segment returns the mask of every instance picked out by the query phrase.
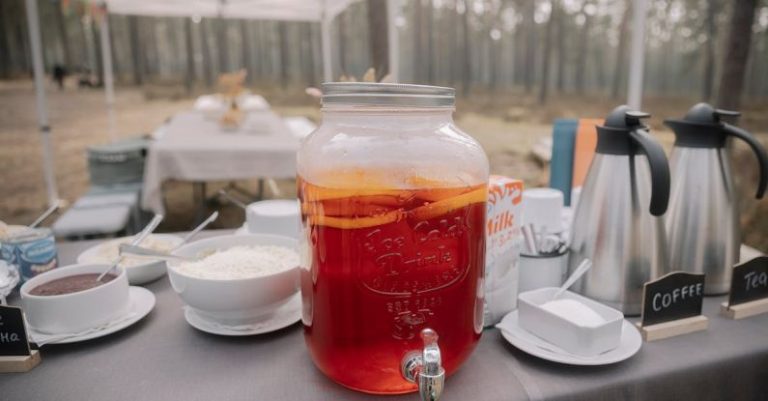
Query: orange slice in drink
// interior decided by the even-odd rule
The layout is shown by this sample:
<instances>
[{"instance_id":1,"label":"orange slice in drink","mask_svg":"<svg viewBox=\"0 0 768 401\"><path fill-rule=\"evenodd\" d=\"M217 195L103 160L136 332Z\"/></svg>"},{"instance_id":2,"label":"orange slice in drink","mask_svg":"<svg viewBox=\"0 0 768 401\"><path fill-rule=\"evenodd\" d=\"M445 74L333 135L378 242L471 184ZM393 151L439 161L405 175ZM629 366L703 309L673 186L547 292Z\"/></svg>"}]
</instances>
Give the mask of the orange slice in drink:
<instances>
[{"instance_id":1,"label":"orange slice in drink","mask_svg":"<svg viewBox=\"0 0 768 401\"><path fill-rule=\"evenodd\" d=\"M425 220L440 216L447 213L461 208L473 203L487 202L487 188L484 186L454 197L441 200L416 208L408 212L410 216L418 220Z\"/></svg>"},{"instance_id":2,"label":"orange slice in drink","mask_svg":"<svg viewBox=\"0 0 768 401\"><path fill-rule=\"evenodd\" d=\"M370 216L383 214L391 211L397 206L391 206L372 203L360 202L356 200L348 200L330 200L318 202L309 202L302 205L302 212L306 214L316 214L328 216L343 217Z\"/></svg>"},{"instance_id":3,"label":"orange slice in drink","mask_svg":"<svg viewBox=\"0 0 768 401\"><path fill-rule=\"evenodd\" d=\"M438 188L419 190L416 193L416 198L422 200L430 202L435 202L450 198L453 198L470 191L474 188L470 187L462 187L460 188Z\"/></svg>"},{"instance_id":4,"label":"orange slice in drink","mask_svg":"<svg viewBox=\"0 0 768 401\"><path fill-rule=\"evenodd\" d=\"M407 198L409 195L409 191L403 190L377 188L373 187L347 188L333 188L321 187L308 185L303 188L304 199L308 201L321 201L354 197L372 196L390 198Z\"/></svg>"},{"instance_id":5,"label":"orange slice in drink","mask_svg":"<svg viewBox=\"0 0 768 401\"><path fill-rule=\"evenodd\" d=\"M345 229L354 229L372 227L387 224L398 221L404 216L404 212L398 209L390 212L374 216L354 218L338 217L327 216L320 214L312 214L309 216L310 224Z\"/></svg>"}]
</instances>

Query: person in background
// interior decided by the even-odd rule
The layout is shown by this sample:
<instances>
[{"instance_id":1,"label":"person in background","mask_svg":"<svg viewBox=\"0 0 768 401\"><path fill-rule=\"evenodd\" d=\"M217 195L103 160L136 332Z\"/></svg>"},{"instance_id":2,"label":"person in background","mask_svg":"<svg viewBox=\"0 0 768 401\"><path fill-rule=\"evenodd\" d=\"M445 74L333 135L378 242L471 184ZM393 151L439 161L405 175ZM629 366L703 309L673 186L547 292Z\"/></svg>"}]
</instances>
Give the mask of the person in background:
<instances>
[{"instance_id":1,"label":"person in background","mask_svg":"<svg viewBox=\"0 0 768 401\"><path fill-rule=\"evenodd\" d=\"M60 90L63 90L64 86L64 80L65 78L67 73L65 67L58 63L53 65L53 78L54 80L57 84Z\"/></svg>"}]
</instances>

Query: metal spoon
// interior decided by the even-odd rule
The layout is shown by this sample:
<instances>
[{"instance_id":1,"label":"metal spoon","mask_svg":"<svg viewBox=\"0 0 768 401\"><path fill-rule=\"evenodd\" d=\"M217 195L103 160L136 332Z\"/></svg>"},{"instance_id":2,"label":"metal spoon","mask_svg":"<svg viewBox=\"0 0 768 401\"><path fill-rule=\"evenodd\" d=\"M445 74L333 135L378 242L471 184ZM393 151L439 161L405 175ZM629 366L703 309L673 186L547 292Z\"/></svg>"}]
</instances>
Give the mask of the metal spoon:
<instances>
[{"instance_id":1,"label":"metal spoon","mask_svg":"<svg viewBox=\"0 0 768 401\"><path fill-rule=\"evenodd\" d=\"M163 219L163 215L156 214L150 222L131 243L131 245L137 245L141 243L146 237L154 231ZM105 271L97 277L97 281L101 281L103 277L115 269L122 260L124 256L120 255L111 265L110 268Z\"/></svg>"},{"instance_id":2,"label":"metal spoon","mask_svg":"<svg viewBox=\"0 0 768 401\"><path fill-rule=\"evenodd\" d=\"M222 189L218 191L219 195L225 198L237 206L246 211L248 206L239 200L229 194L226 190Z\"/></svg>"},{"instance_id":3,"label":"metal spoon","mask_svg":"<svg viewBox=\"0 0 768 401\"><path fill-rule=\"evenodd\" d=\"M52 214L58 209L63 206L64 202L63 200L58 200L55 204L51 206L32 223L27 227L31 228L35 228Z\"/></svg>"},{"instance_id":4,"label":"metal spoon","mask_svg":"<svg viewBox=\"0 0 768 401\"><path fill-rule=\"evenodd\" d=\"M171 252L177 249L194 237L196 235L211 223L217 219L219 215L218 211L212 212L212 214L185 236L179 244L171 250Z\"/></svg>"},{"instance_id":5,"label":"metal spoon","mask_svg":"<svg viewBox=\"0 0 768 401\"><path fill-rule=\"evenodd\" d=\"M577 268L571 275L562 285L554 295L552 299L557 299L570 287L585 273L591 268L592 264L591 260L585 258L580 264Z\"/></svg>"}]
</instances>

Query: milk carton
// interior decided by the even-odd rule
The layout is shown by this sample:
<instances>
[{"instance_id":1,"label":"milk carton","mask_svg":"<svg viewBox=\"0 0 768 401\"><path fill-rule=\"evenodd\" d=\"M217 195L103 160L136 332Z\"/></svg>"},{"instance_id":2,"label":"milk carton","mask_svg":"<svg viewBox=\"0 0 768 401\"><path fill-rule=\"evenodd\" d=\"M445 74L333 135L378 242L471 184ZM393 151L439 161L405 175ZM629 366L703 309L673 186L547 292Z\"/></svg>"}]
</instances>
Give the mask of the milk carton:
<instances>
[{"instance_id":1,"label":"milk carton","mask_svg":"<svg viewBox=\"0 0 768 401\"><path fill-rule=\"evenodd\" d=\"M508 313L517 307L519 256L522 244L521 224L522 206L523 181L501 176L492 175L489 180L489 192L487 208L486 239L486 257L484 283L485 306L484 311L484 325L488 327L496 324Z\"/></svg>"}]
</instances>

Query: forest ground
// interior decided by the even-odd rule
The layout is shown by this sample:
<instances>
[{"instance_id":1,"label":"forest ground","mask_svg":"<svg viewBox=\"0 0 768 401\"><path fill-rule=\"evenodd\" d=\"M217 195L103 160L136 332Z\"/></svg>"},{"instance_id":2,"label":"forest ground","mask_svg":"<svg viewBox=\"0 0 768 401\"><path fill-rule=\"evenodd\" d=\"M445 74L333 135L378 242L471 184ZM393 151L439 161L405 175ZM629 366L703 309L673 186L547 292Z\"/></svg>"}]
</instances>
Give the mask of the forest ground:
<instances>
[{"instance_id":1,"label":"forest ground","mask_svg":"<svg viewBox=\"0 0 768 401\"><path fill-rule=\"evenodd\" d=\"M531 156L531 148L538 139L551 135L551 120L561 117L602 117L619 103L604 96L553 95L545 106L537 105L534 95L527 95L522 92L498 92L476 91L466 98L459 98L455 117L458 126L475 137L488 153L493 173L524 179L527 187L547 185L548 169ZM39 137L37 128L32 81L1 81L0 86L0 218L9 223L23 224L32 221L46 206ZM48 91L56 176L61 198L73 202L89 188L85 150L87 146L109 142L103 90L68 87L61 92L51 86ZM145 86L144 88L122 87L117 88L116 117L118 138L149 133L170 116L191 107L192 101L179 87ZM737 182L740 189L745 242L768 252L768 199L756 201L753 194L757 179L756 162L745 144L737 144L734 171L738 173ZM317 122L320 116L318 102L304 94L302 88L281 89L253 86L254 91L263 95L280 116L306 116ZM166 183L166 199L170 209L159 231L188 230L193 223L196 207L192 200L192 185L182 182ZM673 140L672 134L661 123L662 119L681 116L697 99L646 97L644 110L654 115L650 122L654 133L669 150ZM751 130L768 146L768 102L757 103L746 101L740 125ZM244 216L240 209L228 204L221 206L222 217L212 227L229 228L241 226ZM279 180L278 184L284 196L295 196L294 180ZM208 184L209 194L226 184L222 182ZM255 180L239 183L252 189L256 187Z\"/></svg>"}]
</instances>

